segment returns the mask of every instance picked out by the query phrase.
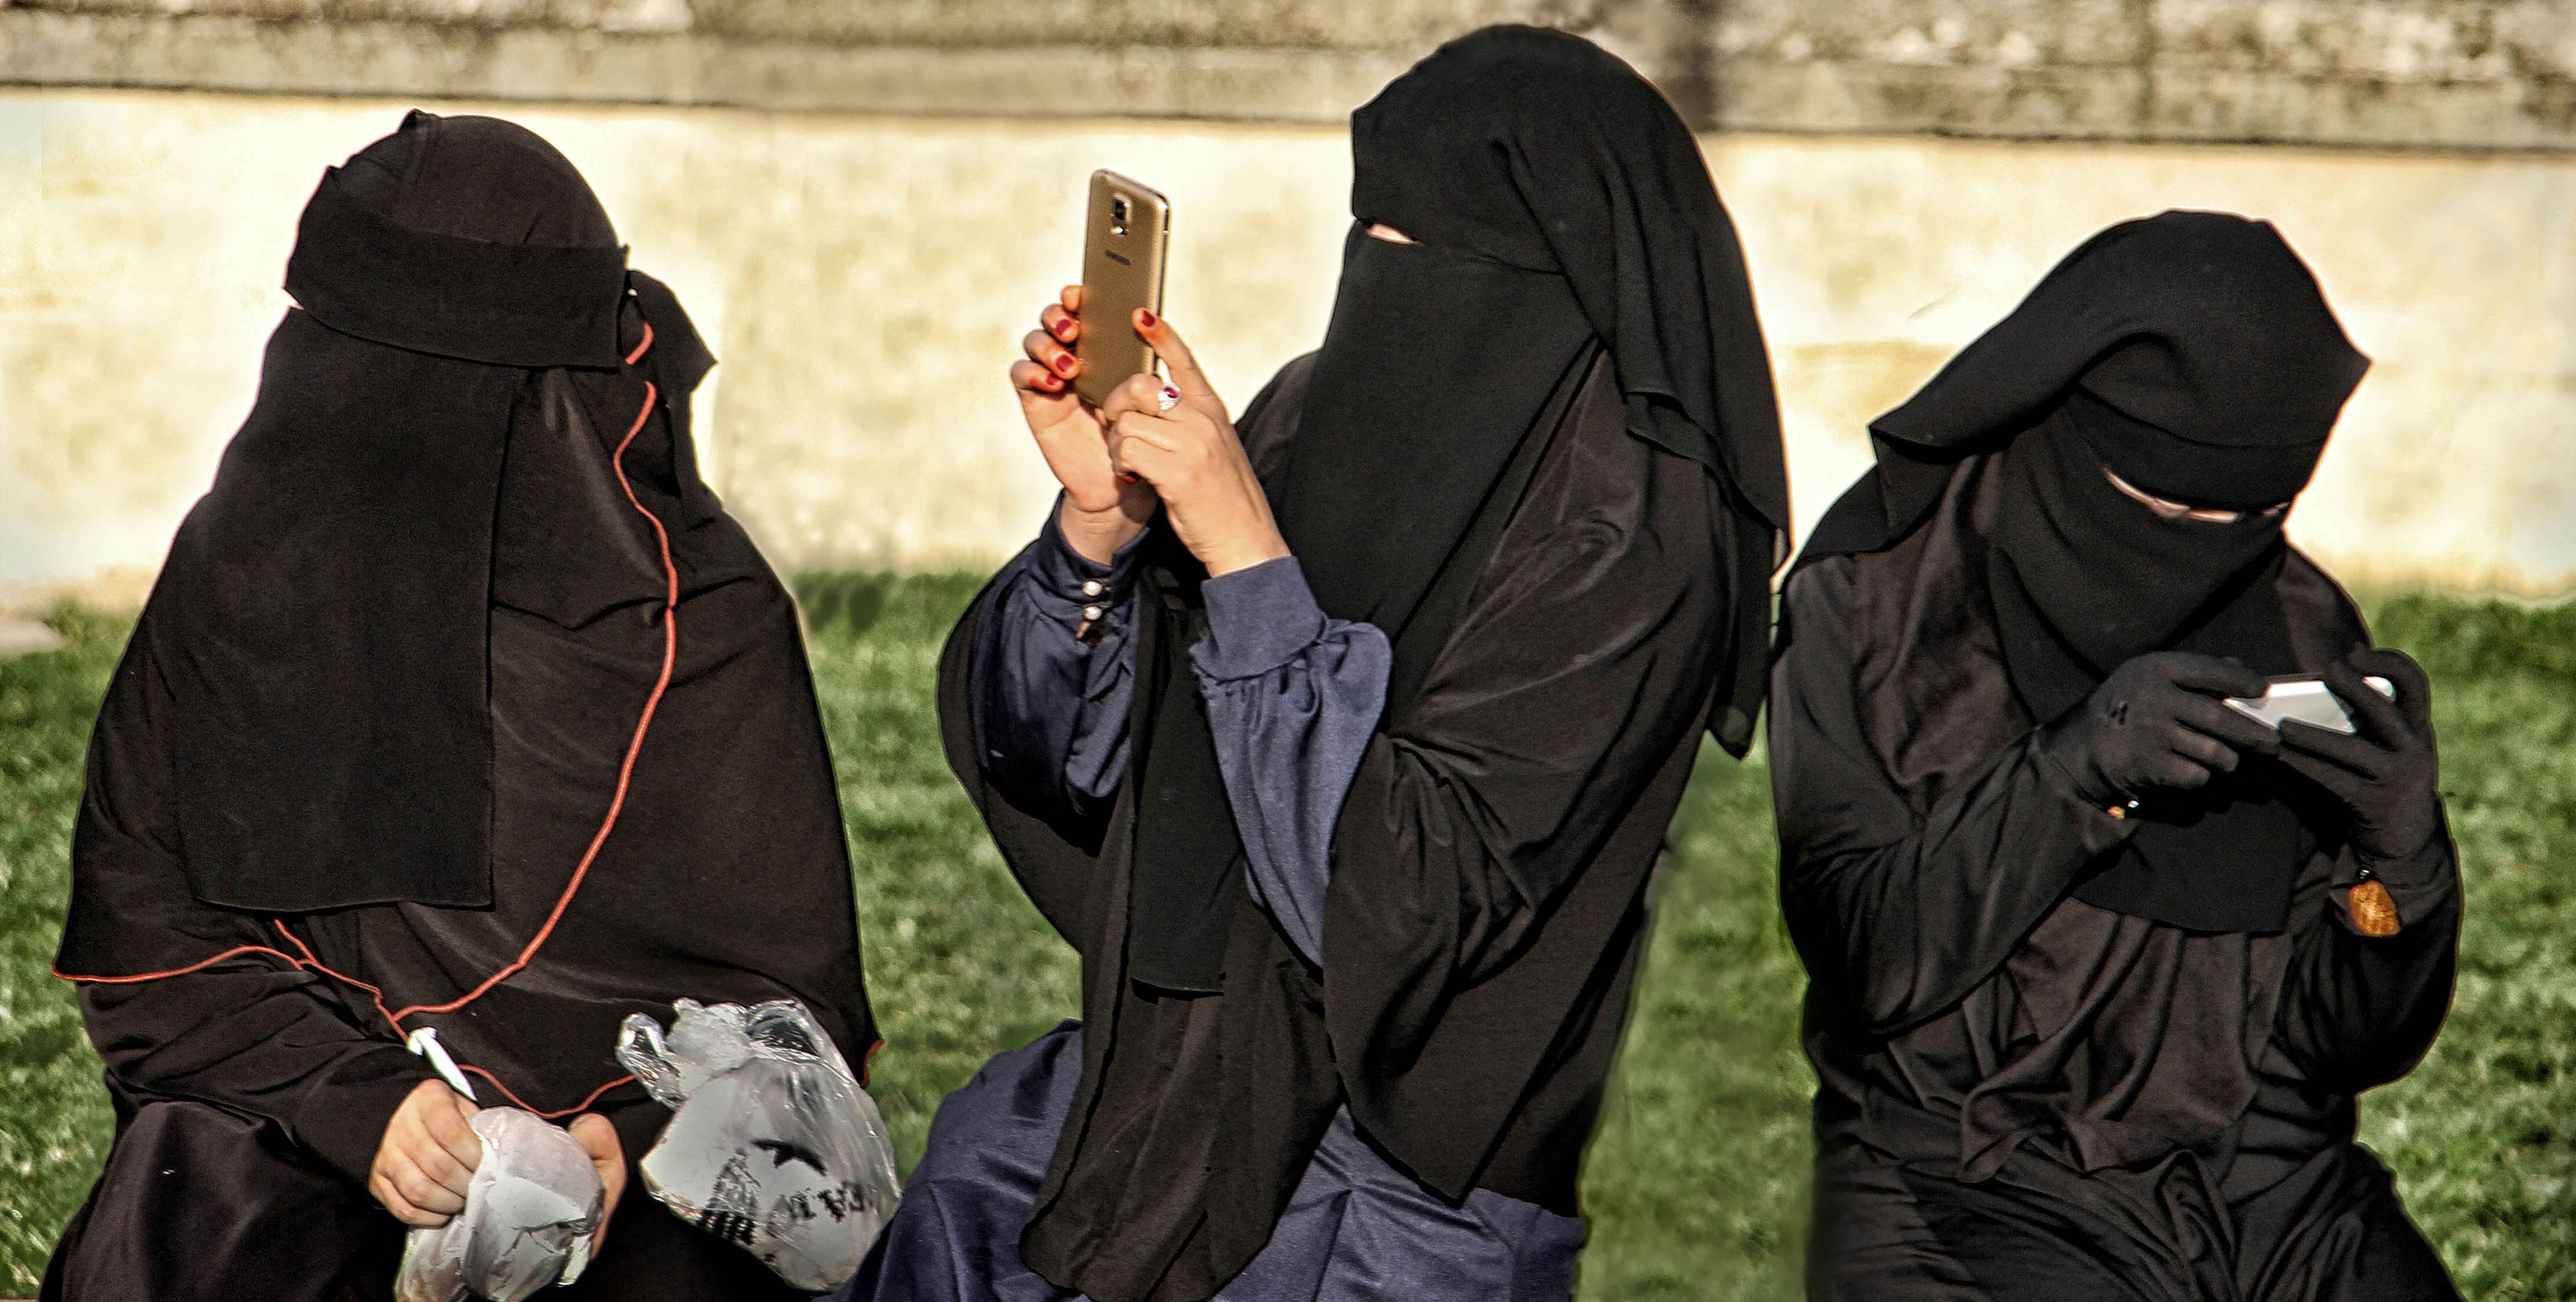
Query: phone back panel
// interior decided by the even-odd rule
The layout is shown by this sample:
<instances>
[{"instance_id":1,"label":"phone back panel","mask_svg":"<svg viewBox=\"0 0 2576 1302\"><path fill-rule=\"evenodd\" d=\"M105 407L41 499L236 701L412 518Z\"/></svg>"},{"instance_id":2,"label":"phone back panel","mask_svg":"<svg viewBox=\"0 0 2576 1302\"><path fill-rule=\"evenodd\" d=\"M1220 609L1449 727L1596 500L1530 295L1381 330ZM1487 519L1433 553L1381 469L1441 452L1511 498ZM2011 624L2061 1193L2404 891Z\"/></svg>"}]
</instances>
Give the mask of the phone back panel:
<instances>
[{"instance_id":1,"label":"phone back panel","mask_svg":"<svg viewBox=\"0 0 2576 1302\"><path fill-rule=\"evenodd\" d=\"M1084 366L1074 385L1083 399L1101 404L1130 376L1156 370L1156 356L1133 329L1132 313L1139 308L1161 314L1171 206L1162 194L1136 181L1105 169L1091 174L1082 280L1085 290L1081 317L1084 328L1074 350Z\"/></svg>"}]
</instances>

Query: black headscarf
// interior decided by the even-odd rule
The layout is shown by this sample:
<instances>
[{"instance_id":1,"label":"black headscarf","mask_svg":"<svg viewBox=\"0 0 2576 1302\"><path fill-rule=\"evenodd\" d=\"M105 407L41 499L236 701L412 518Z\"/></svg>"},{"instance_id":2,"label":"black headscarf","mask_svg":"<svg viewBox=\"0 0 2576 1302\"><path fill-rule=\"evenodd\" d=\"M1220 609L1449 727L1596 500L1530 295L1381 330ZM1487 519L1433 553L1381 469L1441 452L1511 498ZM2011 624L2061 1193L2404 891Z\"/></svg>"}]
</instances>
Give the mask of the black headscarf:
<instances>
[{"instance_id":1,"label":"black headscarf","mask_svg":"<svg viewBox=\"0 0 2576 1302\"><path fill-rule=\"evenodd\" d=\"M1731 581L1740 616L1735 671L1718 690L1711 724L1730 751L1744 753L1764 689L1770 576L1784 556L1790 514L1775 392L1740 244L1693 136L1666 99L1625 63L1587 40L1554 30L1504 25L1446 44L1353 114L1353 211L1360 224L1386 223L1420 243L1409 248L1354 236L1281 506L1282 528L1328 613L1375 622L1400 641L1402 625L1519 441L1500 434L1524 428L1588 341L1607 349L1626 399L1630 434L1704 465L1725 489L1742 545Z\"/></svg>"},{"instance_id":2,"label":"black headscarf","mask_svg":"<svg viewBox=\"0 0 2576 1302\"><path fill-rule=\"evenodd\" d=\"M687 395L713 363L668 289L629 269L603 209L573 166L538 136L505 121L412 112L397 131L326 174L304 213L285 284L297 303L269 341L257 405L227 449L213 486L181 526L146 615L166 631L174 761L193 777L176 795L192 891L209 904L286 913L399 901L462 907L491 903L491 723L487 706L488 599L496 565L496 517L508 433L541 368L568 368L595 427L627 430L653 384L662 439L636 459L689 523L717 511L697 474L687 430ZM596 605L659 598L663 579L656 573L608 575L576 595Z\"/></svg>"},{"instance_id":3,"label":"black headscarf","mask_svg":"<svg viewBox=\"0 0 2576 1302\"><path fill-rule=\"evenodd\" d=\"M1772 380L1739 242L1690 132L1660 93L1625 63L1579 36L1509 25L1485 29L1441 47L1352 115L1354 224L1336 301L1283 482L1268 484L1283 535L1328 615L1377 625L1395 645L1387 714L1397 715L1423 681L1481 565L1500 527L1582 372L1606 348L1626 399L1630 434L1705 466L1727 494L1737 629L1709 715L1723 745L1741 755L1766 686L1769 581L1787 537L1786 477ZM1230 895L1241 878L1241 851L1195 690L1156 712L1142 753L1131 959L1143 980L1176 989L1217 989ZM1403 245L1367 236L1369 223L1390 225L1417 242ZM1177 659L1156 681L1190 684Z\"/></svg>"},{"instance_id":4,"label":"black headscarf","mask_svg":"<svg viewBox=\"0 0 2576 1302\"><path fill-rule=\"evenodd\" d=\"M2238 659L2260 674L2297 671L2275 585L2286 557L2285 514L2261 514L2305 488L2339 412L2369 364L2341 331L2311 273L2269 224L2225 214L2176 211L2110 228L2068 255L2012 314L1973 343L1907 403L1872 424L1880 465L1821 524L1806 557L1876 550L1900 540L1925 518L1963 455L1999 452L2000 491L1986 577L2014 690L2036 720L2051 720L2074 708L2123 660L2172 648ZM2165 793L2141 807L2142 825L2121 855L2076 889L2087 902L2201 931L2271 931L2282 925L2298 854L2298 824L2274 764L2254 757L2197 793ZM2148 495L2243 513L2233 524L2164 519L2111 483L2106 471Z\"/></svg>"}]
</instances>

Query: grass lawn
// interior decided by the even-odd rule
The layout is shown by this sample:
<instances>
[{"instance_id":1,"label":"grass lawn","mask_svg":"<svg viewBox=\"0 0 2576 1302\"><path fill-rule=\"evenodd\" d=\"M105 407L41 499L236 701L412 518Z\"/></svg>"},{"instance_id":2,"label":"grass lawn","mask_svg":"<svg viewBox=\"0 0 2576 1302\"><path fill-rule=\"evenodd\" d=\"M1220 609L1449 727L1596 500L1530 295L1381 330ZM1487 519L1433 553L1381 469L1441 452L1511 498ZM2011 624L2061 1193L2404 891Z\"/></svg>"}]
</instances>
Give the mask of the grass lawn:
<instances>
[{"instance_id":1,"label":"grass lawn","mask_svg":"<svg viewBox=\"0 0 2576 1302\"><path fill-rule=\"evenodd\" d=\"M2449 810L2467 862L2469 911L2458 1001L2444 1037L2414 1076L2365 1100L2364 1138L2393 1164L2410 1205L2474 1299L2576 1299L2576 1050L2576 606L2537 610L2433 596L2399 596L2371 602L2380 639L2422 657L2436 680ZM1586 1181L1594 1232L1582 1289L1586 1299L1794 1298L1809 1079L1794 1038L1801 975L1776 914L1767 783L1760 763L1731 764L1710 750L1676 827L1642 997ZM1076 1009L1074 959L1018 893L940 760L928 691L941 635L977 584L974 578L828 575L800 581L854 849L872 998L889 1044L876 1062L875 1089L909 1165L937 1103L994 1051L1030 1039ZM45 974L65 897L68 832L90 716L125 633L124 621L71 609L55 617L67 649L0 662L0 1296L32 1293L52 1236L84 1193L109 1134L105 1102L67 990Z\"/></svg>"}]
</instances>

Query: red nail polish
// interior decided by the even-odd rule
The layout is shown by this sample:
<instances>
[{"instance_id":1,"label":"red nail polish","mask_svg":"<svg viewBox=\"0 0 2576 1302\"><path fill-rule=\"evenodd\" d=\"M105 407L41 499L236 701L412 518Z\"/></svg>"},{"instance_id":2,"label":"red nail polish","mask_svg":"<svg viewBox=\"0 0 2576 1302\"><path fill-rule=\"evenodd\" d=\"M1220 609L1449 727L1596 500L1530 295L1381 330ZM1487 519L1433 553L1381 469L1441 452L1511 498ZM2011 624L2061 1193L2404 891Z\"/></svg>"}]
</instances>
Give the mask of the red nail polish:
<instances>
[{"instance_id":1,"label":"red nail polish","mask_svg":"<svg viewBox=\"0 0 2576 1302\"><path fill-rule=\"evenodd\" d=\"M1072 374L1077 360L1069 353L1058 357L1054 363L1056 369L1066 375Z\"/></svg>"},{"instance_id":2,"label":"red nail polish","mask_svg":"<svg viewBox=\"0 0 2576 1302\"><path fill-rule=\"evenodd\" d=\"M1142 325L1149 329L1158 324L1155 314L1151 310L1139 309L1139 315Z\"/></svg>"}]
</instances>

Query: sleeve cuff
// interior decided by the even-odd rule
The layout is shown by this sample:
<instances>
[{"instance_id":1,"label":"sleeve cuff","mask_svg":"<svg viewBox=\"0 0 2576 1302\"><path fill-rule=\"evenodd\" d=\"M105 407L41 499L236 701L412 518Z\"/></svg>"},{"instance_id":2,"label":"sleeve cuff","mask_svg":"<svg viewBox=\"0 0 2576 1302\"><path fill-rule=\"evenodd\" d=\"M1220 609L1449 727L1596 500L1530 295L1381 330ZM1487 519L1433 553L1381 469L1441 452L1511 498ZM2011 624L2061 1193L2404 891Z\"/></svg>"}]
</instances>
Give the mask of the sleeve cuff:
<instances>
[{"instance_id":1,"label":"sleeve cuff","mask_svg":"<svg viewBox=\"0 0 2576 1302\"><path fill-rule=\"evenodd\" d=\"M2361 863L2355 856L2345 856L2336 866L2332 893L2338 915L2350 922L2351 891L2363 881L2361 869L2368 868L2369 878L2382 884L2395 908L2401 928L2409 928L2439 913L2453 898L2457 887L2456 849L2443 816L2425 847L2413 854L2393 861Z\"/></svg>"},{"instance_id":2,"label":"sleeve cuff","mask_svg":"<svg viewBox=\"0 0 2576 1302\"><path fill-rule=\"evenodd\" d=\"M2103 803L2084 792L2067 763L2052 749L2044 732L2032 741L2041 784L2061 802L2067 817L2075 823L2083 846L2089 854L2102 854L2124 842L2135 834L2136 826L2126 815L2127 801Z\"/></svg>"},{"instance_id":3,"label":"sleeve cuff","mask_svg":"<svg viewBox=\"0 0 2576 1302\"><path fill-rule=\"evenodd\" d=\"M1114 553L1111 563L1105 566L1078 553L1062 535L1059 519L1063 501L1061 493L1046 514L1030 565L1037 586L1046 596L1072 609L1096 604L1110 610L1120 606L1133 584L1146 533L1140 533Z\"/></svg>"},{"instance_id":4,"label":"sleeve cuff","mask_svg":"<svg viewBox=\"0 0 2576 1302\"><path fill-rule=\"evenodd\" d=\"M1327 624L1295 557L1282 557L1205 581L1201 587L1209 624L1209 635L1192 649L1193 664L1201 677L1211 682L1257 677L1280 667L1323 638Z\"/></svg>"},{"instance_id":5,"label":"sleeve cuff","mask_svg":"<svg viewBox=\"0 0 2576 1302\"><path fill-rule=\"evenodd\" d=\"M363 1187L386 1129L402 1102L420 1082L437 1076L427 1063L399 1045L387 1045L352 1055L323 1082L314 1085L292 1121L293 1138L300 1147Z\"/></svg>"}]
</instances>

